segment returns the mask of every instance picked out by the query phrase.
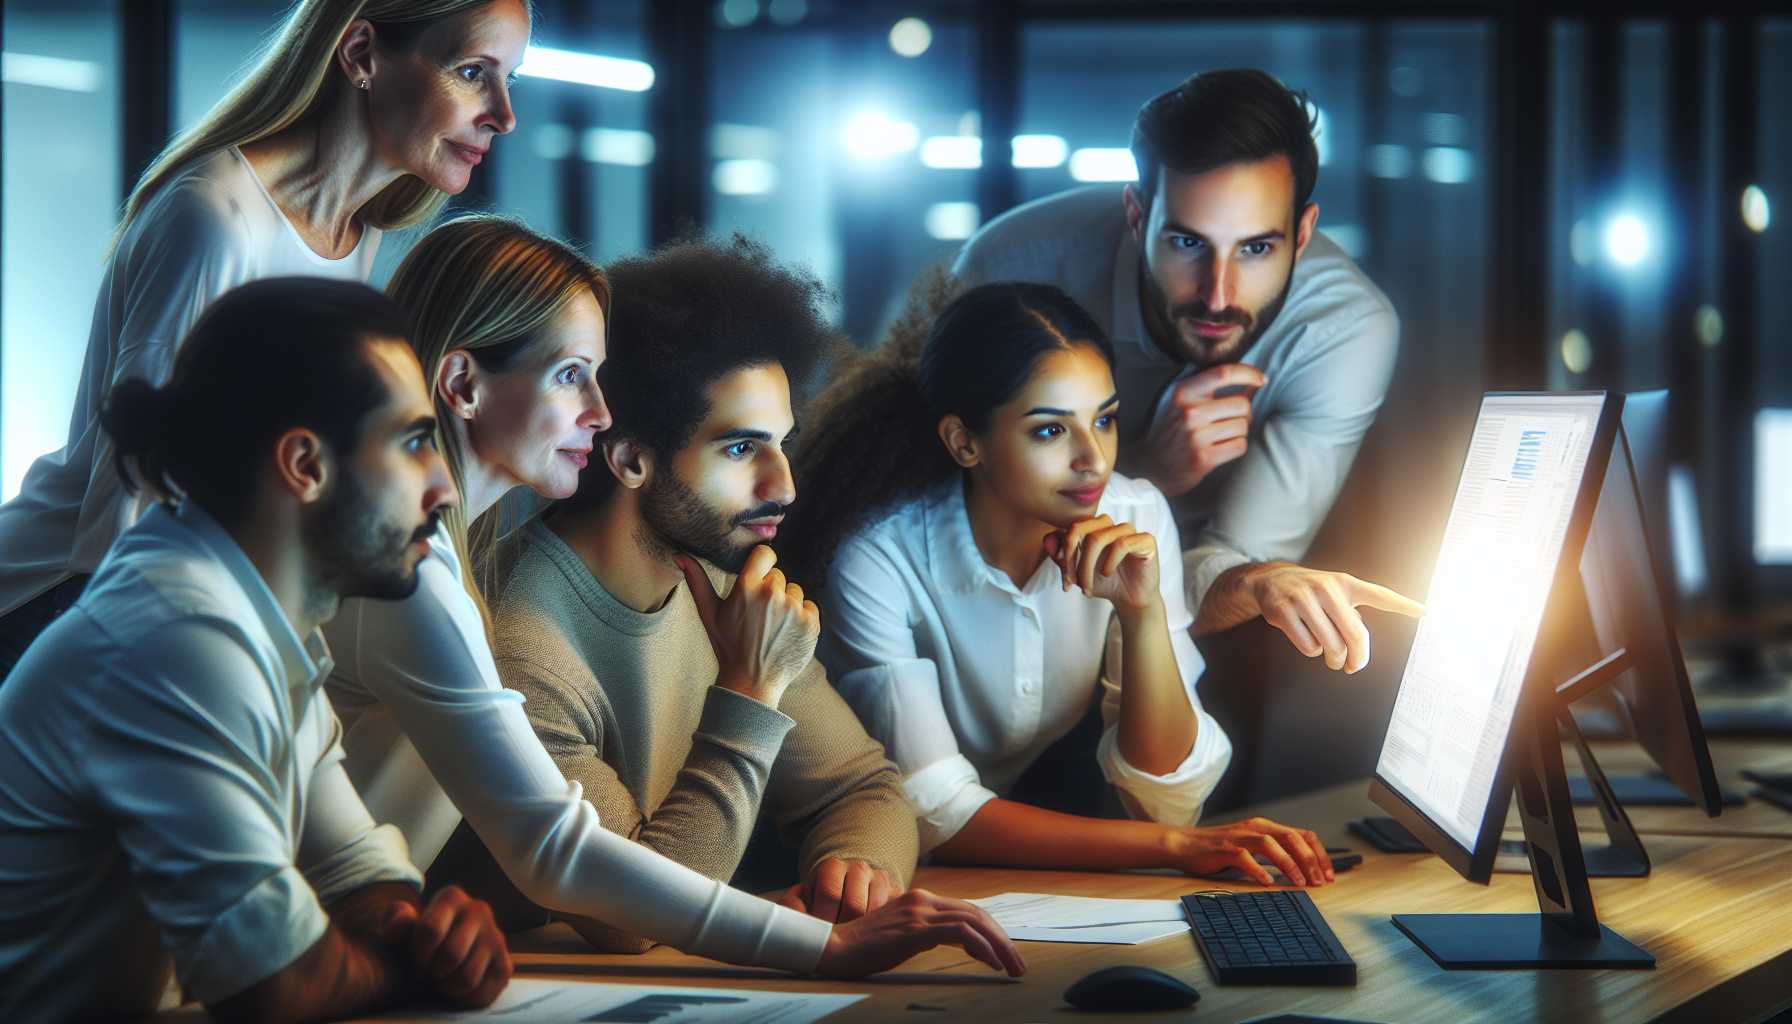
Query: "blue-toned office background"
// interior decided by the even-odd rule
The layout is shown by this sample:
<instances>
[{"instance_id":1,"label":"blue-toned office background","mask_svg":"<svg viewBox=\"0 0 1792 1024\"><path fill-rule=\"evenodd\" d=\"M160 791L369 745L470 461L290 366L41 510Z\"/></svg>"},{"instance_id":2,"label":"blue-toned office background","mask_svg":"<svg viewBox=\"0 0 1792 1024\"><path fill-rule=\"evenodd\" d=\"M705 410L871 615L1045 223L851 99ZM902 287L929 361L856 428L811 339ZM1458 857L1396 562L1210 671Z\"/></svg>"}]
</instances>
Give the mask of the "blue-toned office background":
<instances>
[{"instance_id":1,"label":"blue-toned office background","mask_svg":"<svg viewBox=\"0 0 1792 1024\"><path fill-rule=\"evenodd\" d=\"M520 127L497 146L459 205L500 209L577 240L605 261L694 227L756 235L836 289L838 322L871 345L915 276L1008 206L1080 184L1130 178L1129 121L1141 101L1201 68L1257 65L1310 94L1319 114L1321 228L1351 252L1399 307L1405 343L1390 399L1311 561L1384 581L1422 596L1478 394L1486 387L1674 388L1676 559L1688 588L1687 629L1717 635L1738 621L1783 634L1792 586L1792 321L1783 293L1792 254L1792 9L1786 4L1642 4L1621 20L1594 4L1298 2L1187 2L740 0L684 2L537 0L534 70L583 81L526 76L514 92ZM128 183L171 132L194 122L252 58L288 5L270 0L5 0L3 236L0 240L0 493L10 497L31 460L62 445L106 245ZM1285 657L1253 668L1265 696L1244 731L1304 740L1240 748L1242 785L1258 796L1370 767L1410 632L1381 621L1375 664L1348 680ZM396 235L381 253L381 282L411 241ZM615 59L590 67L554 50Z\"/></svg>"}]
</instances>

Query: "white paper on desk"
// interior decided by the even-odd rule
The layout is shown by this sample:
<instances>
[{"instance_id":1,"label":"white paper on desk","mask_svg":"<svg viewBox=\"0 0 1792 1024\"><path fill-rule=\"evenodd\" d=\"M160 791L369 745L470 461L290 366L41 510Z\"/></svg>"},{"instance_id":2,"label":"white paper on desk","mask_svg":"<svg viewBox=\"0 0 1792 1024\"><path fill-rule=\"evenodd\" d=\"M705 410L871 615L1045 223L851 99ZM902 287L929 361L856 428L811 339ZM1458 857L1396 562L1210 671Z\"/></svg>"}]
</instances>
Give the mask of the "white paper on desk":
<instances>
[{"instance_id":1,"label":"white paper on desk","mask_svg":"<svg viewBox=\"0 0 1792 1024\"><path fill-rule=\"evenodd\" d=\"M862 994L810 993L648 985L633 985L515 978L492 1005L482 1010L423 1013L400 1011L369 1019L380 1021L457 1021L481 1019L533 1024L570 1024L576 1022L603 1024L810 1024L867 997Z\"/></svg>"},{"instance_id":2,"label":"white paper on desk","mask_svg":"<svg viewBox=\"0 0 1792 1024\"><path fill-rule=\"evenodd\" d=\"M1030 893L1008 893L971 901L986 910L1014 939L1069 943L1138 944L1190 930L1186 915L1179 901L1088 898Z\"/></svg>"}]
</instances>

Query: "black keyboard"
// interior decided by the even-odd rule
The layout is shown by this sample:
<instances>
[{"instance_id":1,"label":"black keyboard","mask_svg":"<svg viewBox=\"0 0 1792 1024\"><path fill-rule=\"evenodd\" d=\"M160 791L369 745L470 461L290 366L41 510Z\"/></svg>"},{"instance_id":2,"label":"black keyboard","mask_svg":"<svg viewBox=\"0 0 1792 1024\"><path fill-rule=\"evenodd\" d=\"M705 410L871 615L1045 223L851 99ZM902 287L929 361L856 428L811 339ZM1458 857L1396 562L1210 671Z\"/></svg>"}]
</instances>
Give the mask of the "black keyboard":
<instances>
[{"instance_id":1,"label":"black keyboard","mask_svg":"<svg viewBox=\"0 0 1792 1024\"><path fill-rule=\"evenodd\" d=\"M1190 894L1181 898L1191 923L1191 932L1217 983L1224 985L1355 985L1356 967L1305 891L1273 891Z\"/></svg>"}]
</instances>

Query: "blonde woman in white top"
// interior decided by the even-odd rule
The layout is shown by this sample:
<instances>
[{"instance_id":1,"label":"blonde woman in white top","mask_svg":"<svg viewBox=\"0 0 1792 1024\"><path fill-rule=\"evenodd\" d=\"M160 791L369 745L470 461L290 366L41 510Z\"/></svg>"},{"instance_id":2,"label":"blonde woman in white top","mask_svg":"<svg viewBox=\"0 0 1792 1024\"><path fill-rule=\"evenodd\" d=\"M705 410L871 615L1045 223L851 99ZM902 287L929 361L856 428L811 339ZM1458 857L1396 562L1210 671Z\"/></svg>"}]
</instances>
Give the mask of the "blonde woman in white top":
<instances>
[{"instance_id":1,"label":"blonde woman in white top","mask_svg":"<svg viewBox=\"0 0 1792 1024\"><path fill-rule=\"evenodd\" d=\"M1202 805L1230 761L1231 744L1195 694L1203 663L1190 638L1174 522L1164 497L1149 484L1112 475L1118 413L1111 346L1094 320L1055 286L1009 283L973 288L947 305L922 338L914 315L887 348L837 381L808 414L810 434L796 468L811 493L791 525L793 573L827 582L817 599L825 626L820 655L836 685L905 775L905 789L919 816L923 844L938 861L1044 868L1105 869L1169 867L1200 875L1236 868L1265 885L1271 880L1259 856L1299 885L1328 883L1332 870L1315 833L1260 819L1211 828L1195 825ZM1093 764L1053 766L1066 773L1096 773L1115 786L1134 821L1069 814L1009 798L1016 781L1087 714L1098 695L1104 729Z\"/></svg>"},{"instance_id":2,"label":"blonde woman in white top","mask_svg":"<svg viewBox=\"0 0 1792 1024\"><path fill-rule=\"evenodd\" d=\"M604 358L609 282L583 255L501 217L472 216L451 221L425 235L398 269L388 290L416 319L412 340L432 385L443 450L464 504L449 511L421 567L417 594L401 602L348 601L326 630L337 667L327 688L343 724L347 771L376 820L399 825L419 866L429 868L463 817L520 893L585 930L587 919L715 959L841 976L878 972L941 943L960 945L990 966L1018 975L1025 965L998 925L972 905L913 890L876 912L838 926L727 887L605 828L577 783L567 781L537 738L516 691L502 689L489 646L487 611L474 580L500 497L521 486L548 500L571 496L598 434L611 420L594 375Z\"/></svg>"},{"instance_id":3,"label":"blonde woman in white top","mask_svg":"<svg viewBox=\"0 0 1792 1024\"><path fill-rule=\"evenodd\" d=\"M17 497L0 510L0 675L7 673L36 633L70 603L135 510L122 492L98 418L100 401L115 382L137 376L159 385L171 368L177 344L210 301L236 285L270 276L299 275L366 280L383 230L423 222L465 186L486 149L514 126L508 79L523 56L531 26L527 0L302 0L267 52L238 86L193 127L176 137L143 174L126 204L94 309L87 352L65 447L34 462Z\"/></svg>"}]
</instances>

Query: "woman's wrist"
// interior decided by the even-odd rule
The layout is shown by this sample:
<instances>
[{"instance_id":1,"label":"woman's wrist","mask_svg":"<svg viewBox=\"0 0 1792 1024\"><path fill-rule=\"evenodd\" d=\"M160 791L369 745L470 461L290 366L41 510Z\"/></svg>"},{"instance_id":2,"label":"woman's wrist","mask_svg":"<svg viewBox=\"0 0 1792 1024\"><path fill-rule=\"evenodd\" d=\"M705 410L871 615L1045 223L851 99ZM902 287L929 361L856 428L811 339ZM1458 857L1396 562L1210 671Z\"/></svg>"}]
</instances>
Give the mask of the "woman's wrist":
<instances>
[{"instance_id":1,"label":"woman's wrist","mask_svg":"<svg viewBox=\"0 0 1792 1024\"><path fill-rule=\"evenodd\" d=\"M1154 591L1143 605L1130 605L1119 602L1114 603L1116 615L1123 631L1134 630L1143 627L1148 628L1167 621L1167 614L1161 593Z\"/></svg>"}]
</instances>

